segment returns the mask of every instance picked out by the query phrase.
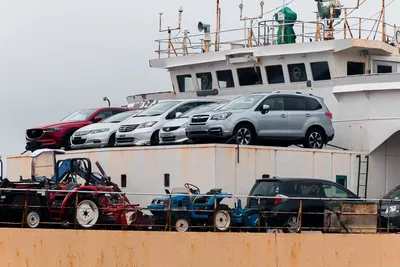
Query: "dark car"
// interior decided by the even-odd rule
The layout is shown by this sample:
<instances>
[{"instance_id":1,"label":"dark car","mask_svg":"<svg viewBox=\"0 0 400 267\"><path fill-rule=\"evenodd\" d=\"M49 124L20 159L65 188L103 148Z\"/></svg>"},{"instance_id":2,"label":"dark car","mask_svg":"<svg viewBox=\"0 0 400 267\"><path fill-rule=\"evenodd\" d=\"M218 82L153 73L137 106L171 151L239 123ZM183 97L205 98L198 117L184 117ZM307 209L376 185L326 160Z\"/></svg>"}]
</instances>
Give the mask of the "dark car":
<instances>
[{"instance_id":1,"label":"dark car","mask_svg":"<svg viewBox=\"0 0 400 267\"><path fill-rule=\"evenodd\" d=\"M131 109L130 108L112 107L107 107L105 108L98 108L78 110L69 115L56 124L45 125L28 129L26 131L26 145L25 150L34 152L33 151L40 148L50 148L57 149L61 148L70 149L70 137L78 129L93 123L96 123L111 116Z\"/></svg>"},{"instance_id":2,"label":"dark car","mask_svg":"<svg viewBox=\"0 0 400 267\"><path fill-rule=\"evenodd\" d=\"M261 199L258 205L258 198L248 198L246 208L253 210L261 210L265 211L265 215L267 222L269 228L279 228L286 232L300 232L300 225L298 222L298 213L300 206L300 199L288 199L288 197L307 198L353 198L360 199L357 195L339 184L327 180L307 178L268 178L257 180L250 192L250 196L259 196L272 197L267 199ZM307 230L307 229L322 230L324 223L324 213L326 200L310 199L302 199L302 206L301 228Z\"/></svg>"},{"instance_id":3,"label":"dark car","mask_svg":"<svg viewBox=\"0 0 400 267\"><path fill-rule=\"evenodd\" d=\"M400 232L400 185L391 190L390 192L383 197L382 206L380 210L381 214L381 227L383 231L386 231L388 227L390 232Z\"/></svg>"}]
</instances>

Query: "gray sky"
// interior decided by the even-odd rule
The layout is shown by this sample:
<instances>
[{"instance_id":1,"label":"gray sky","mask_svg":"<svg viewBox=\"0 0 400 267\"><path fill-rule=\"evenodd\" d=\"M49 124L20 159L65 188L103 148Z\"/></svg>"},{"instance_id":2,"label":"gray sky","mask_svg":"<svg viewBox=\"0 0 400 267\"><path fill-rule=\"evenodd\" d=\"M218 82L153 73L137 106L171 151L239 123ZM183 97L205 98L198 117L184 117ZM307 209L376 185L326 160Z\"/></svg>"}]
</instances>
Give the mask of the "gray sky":
<instances>
[{"instance_id":1,"label":"gray sky","mask_svg":"<svg viewBox=\"0 0 400 267\"><path fill-rule=\"evenodd\" d=\"M177 20L177 9L182 5L184 9L182 27L189 30L193 33L197 33L197 21L202 21L211 25L215 31L215 0L196 1L190 0L155 0L151 1L125 0L112 1L108 0L37 0L33 1L11 0L2 0L0 7L0 105L1 118L0 151L3 156L23 152L25 144L25 128L56 122L75 110L90 107L104 106L103 97L108 95L113 105L126 105L125 96L138 93L170 90L171 86L167 71L149 68L148 60L157 56L154 51L157 47L155 39L167 37L166 33L158 33L158 12L164 12L164 25L176 26ZM243 27L239 19L239 0L221 0L222 14L221 24L222 30L232 27ZM288 6L298 13L298 20L314 20L316 6L314 0L297 0ZM360 11L353 12L353 16L368 17L379 10L380 0L367 0ZM259 0L244 0L244 16L256 16L259 12ZM395 1L387 12L387 22L395 23L396 10L400 9L400 4ZM281 1L267 1L265 5L265 11L275 8ZM357 0L343 0L342 5L355 6ZM272 19L272 13L264 18Z\"/></svg>"}]
</instances>

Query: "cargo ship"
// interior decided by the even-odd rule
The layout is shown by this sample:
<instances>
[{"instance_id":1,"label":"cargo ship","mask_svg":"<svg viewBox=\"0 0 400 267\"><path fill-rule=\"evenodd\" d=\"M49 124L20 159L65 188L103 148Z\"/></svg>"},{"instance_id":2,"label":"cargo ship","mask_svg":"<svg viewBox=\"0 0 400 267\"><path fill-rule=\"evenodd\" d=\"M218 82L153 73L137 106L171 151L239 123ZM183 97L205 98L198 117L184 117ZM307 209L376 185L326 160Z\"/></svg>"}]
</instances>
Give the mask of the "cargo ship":
<instances>
[{"instance_id":1,"label":"cargo ship","mask_svg":"<svg viewBox=\"0 0 400 267\"><path fill-rule=\"evenodd\" d=\"M238 166L249 172L254 179L265 174L273 176L319 177L338 182L356 192L363 197L380 198L399 183L397 175L397 152L400 148L399 141L400 117L396 116L397 100L400 95L400 76L397 70L399 62L400 32L396 26L385 22L386 8L393 2L383 3L377 19L349 16L353 11L362 8L362 2L352 7L343 6L338 0L316 1L316 21L303 21L287 4L277 10L272 19L265 19L264 1L260 1L260 15L249 17L243 16L244 1L239 4L240 19L248 28L220 30L221 7L218 0L216 8L216 24L212 26L202 22L197 23L199 34L190 35L184 25L183 9L179 8L177 28L162 28L163 21L161 13L159 31L168 34L168 38L156 40L156 58L149 60L150 67L165 69L171 75L172 91L128 96L127 100L130 107L170 98L211 98L232 99L240 95L257 92L293 91L312 94L323 98L333 115L332 121L336 132L333 139L322 151L295 147L284 148L276 147L228 147L224 145L135 147L77 151L69 152L75 155L85 154L97 158L110 158L110 163L102 161L113 177L127 176L129 181L126 190L138 192L163 191L165 174L171 175L171 186L179 186L186 178L205 187L220 184L238 195L249 191L249 185L239 186L243 178ZM7 177L31 176L31 172L24 161L30 161L28 156L9 156ZM197 168L198 158L182 156L187 152L210 161L212 171ZM233 174L219 172L218 166L225 160L238 170ZM274 155L270 167L256 151L265 151L269 155ZM238 150L244 150L248 159L253 158L251 165L243 166L244 157L239 156ZM143 163L154 162L156 168L143 168ZM279 168L280 164L292 166L290 170ZM181 165L179 158L194 162ZM147 184L141 177L153 177ZM232 154L224 158L223 151L228 151ZM122 151L128 151L129 157L122 156ZM180 31L180 35L172 37L174 31ZM214 178L209 180L201 179L205 176Z\"/></svg>"}]
</instances>

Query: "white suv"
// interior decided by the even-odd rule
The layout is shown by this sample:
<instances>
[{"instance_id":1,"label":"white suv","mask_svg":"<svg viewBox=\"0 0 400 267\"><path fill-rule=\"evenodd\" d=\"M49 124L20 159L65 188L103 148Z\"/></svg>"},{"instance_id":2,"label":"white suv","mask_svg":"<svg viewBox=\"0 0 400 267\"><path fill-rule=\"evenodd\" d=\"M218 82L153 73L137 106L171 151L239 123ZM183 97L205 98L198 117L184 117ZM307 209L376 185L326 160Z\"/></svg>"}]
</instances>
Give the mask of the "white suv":
<instances>
[{"instance_id":1,"label":"white suv","mask_svg":"<svg viewBox=\"0 0 400 267\"><path fill-rule=\"evenodd\" d=\"M154 145L159 144L159 132L163 125L170 120L174 119L184 113L192 109L201 105L213 103L222 100L204 99L175 99L173 100L162 100L142 112L135 117L127 120L120 127L116 133L116 146L145 145Z\"/></svg>"}]
</instances>

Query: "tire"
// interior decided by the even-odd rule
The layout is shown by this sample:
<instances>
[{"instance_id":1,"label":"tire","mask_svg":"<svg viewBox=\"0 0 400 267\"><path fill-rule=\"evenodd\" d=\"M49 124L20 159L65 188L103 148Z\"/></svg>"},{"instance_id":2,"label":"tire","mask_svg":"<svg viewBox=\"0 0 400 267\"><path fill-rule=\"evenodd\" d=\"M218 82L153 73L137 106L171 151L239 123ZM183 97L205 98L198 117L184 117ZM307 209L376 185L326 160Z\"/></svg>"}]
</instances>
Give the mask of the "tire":
<instances>
[{"instance_id":1,"label":"tire","mask_svg":"<svg viewBox=\"0 0 400 267\"><path fill-rule=\"evenodd\" d=\"M255 134L253 128L247 123L239 123L235 128L233 132L233 137L234 135L236 144L243 145L252 145L254 142L255 138Z\"/></svg>"},{"instance_id":2,"label":"tire","mask_svg":"<svg viewBox=\"0 0 400 267\"><path fill-rule=\"evenodd\" d=\"M100 220L100 209L99 209L97 204L91 199L85 198L86 199L79 200L76 210L76 221L77 223L80 227L85 229L94 228L96 225Z\"/></svg>"},{"instance_id":3,"label":"tire","mask_svg":"<svg viewBox=\"0 0 400 267\"><path fill-rule=\"evenodd\" d=\"M150 145L158 145L160 143L159 136L159 131L155 131L152 135L150 141Z\"/></svg>"},{"instance_id":4,"label":"tire","mask_svg":"<svg viewBox=\"0 0 400 267\"><path fill-rule=\"evenodd\" d=\"M313 127L308 130L306 134L303 146L306 148L318 149L322 149L326 143L326 137L325 133L321 130Z\"/></svg>"},{"instance_id":5,"label":"tire","mask_svg":"<svg viewBox=\"0 0 400 267\"><path fill-rule=\"evenodd\" d=\"M115 141L116 136L115 133L111 135L109 139L107 147L114 147L115 145L115 143L116 139Z\"/></svg>"},{"instance_id":6,"label":"tire","mask_svg":"<svg viewBox=\"0 0 400 267\"><path fill-rule=\"evenodd\" d=\"M173 222L172 226L175 231L180 232L186 232L190 231L190 225L189 220L185 217L181 217L173 220Z\"/></svg>"},{"instance_id":7,"label":"tire","mask_svg":"<svg viewBox=\"0 0 400 267\"><path fill-rule=\"evenodd\" d=\"M29 228L38 228L41 222L41 215L38 211L34 210L30 210L27 215L26 219L26 223Z\"/></svg>"},{"instance_id":8,"label":"tire","mask_svg":"<svg viewBox=\"0 0 400 267\"><path fill-rule=\"evenodd\" d=\"M61 144L61 148L64 147L64 150L71 150L71 144L70 137L71 137L73 133L69 133L65 135Z\"/></svg>"},{"instance_id":9,"label":"tire","mask_svg":"<svg viewBox=\"0 0 400 267\"><path fill-rule=\"evenodd\" d=\"M283 226L282 231L285 233L299 233L301 231L300 226L299 222L298 224L297 216L290 216L287 221Z\"/></svg>"},{"instance_id":10,"label":"tire","mask_svg":"<svg viewBox=\"0 0 400 267\"><path fill-rule=\"evenodd\" d=\"M231 216L229 212L229 207L226 205L220 205L217 209L215 216L215 220L216 230L219 232L224 232L228 231L230 227L232 222L231 220Z\"/></svg>"}]
</instances>

